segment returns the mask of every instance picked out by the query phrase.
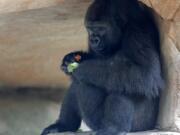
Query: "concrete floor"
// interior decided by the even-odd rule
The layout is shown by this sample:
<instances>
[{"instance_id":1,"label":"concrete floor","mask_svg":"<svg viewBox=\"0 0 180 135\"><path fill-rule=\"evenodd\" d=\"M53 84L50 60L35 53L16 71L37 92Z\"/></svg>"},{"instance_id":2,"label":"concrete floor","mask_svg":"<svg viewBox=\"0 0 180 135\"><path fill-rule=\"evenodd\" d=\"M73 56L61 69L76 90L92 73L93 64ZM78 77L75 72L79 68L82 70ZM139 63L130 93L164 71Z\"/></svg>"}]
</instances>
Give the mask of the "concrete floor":
<instances>
[{"instance_id":1,"label":"concrete floor","mask_svg":"<svg viewBox=\"0 0 180 135\"><path fill-rule=\"evenodd\" d=\"M0 135L39 135L42 129L57 118L58 114L59 105L51 101L47 101L39 99L35 99L31 98L32 99L18 99L19 101L12 99L1 100L0 107L1 108L0 115Z\"/></svg>"},{"instance_id":2,"label":"concrete floor","mask_svg":"<svg viewBox=\"0 0 180 135\"><path fill-rule=\"evenodd\" d=\"M51 123L55 121L58 116L60 107L60 100L59 102L55 100L45 98L45 95L44 97L31 94L23 93L22 89L18 96L18 94L13 92L13 94L8 95L1 92L0 95L0 135L39 135L42 129ZM61 96L58 97L61 98Z\"/></svg>"},{"instance_id":3,"label":"concrete floor","mask_svg":"<svg viewBox=\"0 0 180 135\"><path fill-rule=\"evenodd\" d=\"M0 91L0 135L40 135L41 131L46 127L54 122L58 118L63 97L65 93L65 91L60 88L1 88ZM85 131L87 131L88 128L83 124L82 123L81 129Z\"/></svg>"}]
</instances>

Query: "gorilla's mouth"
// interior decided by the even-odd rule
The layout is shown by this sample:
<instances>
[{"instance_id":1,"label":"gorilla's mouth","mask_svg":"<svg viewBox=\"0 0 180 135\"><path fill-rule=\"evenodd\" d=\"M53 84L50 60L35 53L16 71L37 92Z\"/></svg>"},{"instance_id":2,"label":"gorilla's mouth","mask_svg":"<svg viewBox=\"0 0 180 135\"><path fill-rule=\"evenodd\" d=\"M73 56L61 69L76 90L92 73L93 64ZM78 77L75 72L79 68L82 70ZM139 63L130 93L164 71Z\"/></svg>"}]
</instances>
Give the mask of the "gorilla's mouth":
<instances>
[{"instance_id":1,"label":"gorilla's mouth","mask_svg":"<svg viewBox=\"0 0 180 135\"><path fill-rule=\"evenodd\" d=\"M92 45L92 50L97 53L101 53L104 52L105 48L103 44L100 42L98 46L94 47L96 46L93 47Z\"/></svg>"}]
</instances>

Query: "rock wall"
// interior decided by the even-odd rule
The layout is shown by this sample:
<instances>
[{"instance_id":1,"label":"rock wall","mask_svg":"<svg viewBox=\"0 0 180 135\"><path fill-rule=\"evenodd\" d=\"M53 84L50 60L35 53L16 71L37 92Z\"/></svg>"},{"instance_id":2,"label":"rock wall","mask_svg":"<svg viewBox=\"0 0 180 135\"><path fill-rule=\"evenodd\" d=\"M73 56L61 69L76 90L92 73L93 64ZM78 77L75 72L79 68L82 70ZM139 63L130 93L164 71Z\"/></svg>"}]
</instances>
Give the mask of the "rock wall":
<instances>
[{"instance_id":1,"label":"rock wall","mask_svg":"<svg viewBox=\"0 0 180 135\"><path fill-rule=\"evenodd\" d=\"M83 2L79 3L73 3L69 4L68 1L58 6L26 11L22 12L5 14L0 15L0 57L1 57L0 62L0 86L26 86L33 87L31 86L40 87L66 87L68 84L68 79L63 72L62 73L59 67L61 60L65 54L71 51L80 49L85 48L86 44L86 32L83 25L83 17L88 4Z\"/></svg>"},{"instance_id":2,"label":"rock wall","mask_svg":"<svg viewBox=\"0 0 180 135\"><path fill-rule=\"evenodd\" d=\"M22 95L18 94L20 95L6 95L0 96L0 109L1 107L0 114L0 135L40 135L41 132L43 128L49 124L54 122L59 114L60 105L57 103L51 100L44 98L37 97L33 97L26 95Z\"/></svg>"},{"instance_id":3,"label":"rock wall","mask_svg":"<svg viewBox=\"0 0 180 135\"><path fill-rule=\"evenodd\" d=\"M175 132L164 132L152 131L148 131L146 132L142 132L132 133L122 134L125 135L179 135L179 133ZM95 135L95 133L91 132L81 132L79 133L64 133L50 134L51 135Z\"/></svg>"},{"instance_id":4,"label":"rock wall","mask_svg":"<svg viewBox=\"0 0 180 135\"><path fill-rule=\"evenodd\" d=\"M63 1L65 0L0 0L0 13L13 12L21 11L31 9L46 7L59 4Z\"/></svg>"},{"instance_id":5,"label":"rock wall","mask_svg":"<svg viewBox=\"0 0 180 135\"><path fill-rule=\"evenodd\" d=\"M163 68L164 66L164 72L166 80L166 88L163 93L161 102L159 120L158 124L159 128L175 130L176 131L180 131L180 0L143 0L147 5L154 9L154 10L157 14L156 17L159 24L159 26L161 33L161 39L162 47L161 45L162 54L164 61Z\"/></svg>"}]
</instances>

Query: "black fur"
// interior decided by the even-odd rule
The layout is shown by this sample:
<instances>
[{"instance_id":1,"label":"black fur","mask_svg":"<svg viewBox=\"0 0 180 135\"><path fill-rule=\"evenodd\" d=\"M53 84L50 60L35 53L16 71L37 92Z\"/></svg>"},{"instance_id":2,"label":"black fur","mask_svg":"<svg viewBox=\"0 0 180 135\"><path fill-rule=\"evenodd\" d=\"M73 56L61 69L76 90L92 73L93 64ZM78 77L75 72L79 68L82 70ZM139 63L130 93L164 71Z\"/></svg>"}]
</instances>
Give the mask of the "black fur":
<instances>
[{"instance_id":1,"label":"black fur","mask_svg":"<svg viewBox=\"0 0 180 135\"><path fill-rule=\"evenodd\" d=\"M67 92L58 121L44 130L42 135L55 132L73 131L77 131L80 125L82 118L93 131L96 131L96 135L115 135L127 132L140 131L154 129L157 117L160 91L163 87L163 81L162 77L160 52L159 33L153 18L147 7L135 0L95 0L88 9L86 17L85 24L89 33L89 50L86 52L74 52L67 55L65 57L62 64L62 68L67 74L67 65L73 61L74 61L74 55L79 54L83 58L79 61L80 65L70 76L72 77L72 82L71 86ZM91 29L95 35L91 36ZM102 31L100 28L101 26L105 26ZM99 35L100 32L103 35Z\"/></svg>"}]
</instances>

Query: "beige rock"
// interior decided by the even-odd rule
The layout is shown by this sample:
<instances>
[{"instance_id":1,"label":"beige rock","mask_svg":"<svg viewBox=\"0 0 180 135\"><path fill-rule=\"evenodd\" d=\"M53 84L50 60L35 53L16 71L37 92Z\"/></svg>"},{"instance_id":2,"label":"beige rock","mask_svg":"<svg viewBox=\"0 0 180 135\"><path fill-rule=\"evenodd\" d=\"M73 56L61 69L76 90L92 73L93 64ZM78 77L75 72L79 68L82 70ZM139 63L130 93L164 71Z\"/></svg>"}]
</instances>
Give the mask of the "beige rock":
<instances>
[{"instance_id":1,"label":"beige rock","mask_svg":"<svg viewBox=\"0 0 180 135\"><path fill-rule=\"evenodd\" d=\"M170 37L174 44L177 44L177 36L175 23L171 22L168 35Z\"/></svg>"},{"instance_id":2,"label":"beige rock","mask_svg":"<svg viewBox=\"0 0 180 135\"><path fill-rule=\"evenodd\" d=\"M147 6L151 7L152 6L149 0L139 0L141 1L147 5Z\"/></svg>"},{"instance_id":3,"label":"beige rock","mask_svg":"<svg viewBox=\"0 0 180 135\"><path fill-rule=\"evenodd\" d=\"M65 0L0 0L0 13L12 12L25 10L39 8L46 7L59 4L60 3L64 1Z\"/></svg>"},{"instance_id":4,"label":"beige rock","mask_svg":"<svg viewBox=\"0 0 180 135\"><path fill-rule=\"evenodd\" d=\"M179 51L180 51L180 45L179 47L180 39L180 22L169 21L169 26L168 31L165 31L168 33L166 33L168 36L173 42L176 46Z\"/></svg>"},{"instance_id":5,"label":"beige rock","mask_svg":"<svg viewBox=\"0 0 180 135\"><path fill-rule=\"evenodd\" d=\"M180 108L179 104L180 100L179 96L180 90L180 64L180 53L178 49L177 42L177 32L176 34L177 27L174 22L170 21L166 21L160 18L159 19L160 28L161 34L161 38L162 48L161 48L164 61L163 68L164 66L164 73L166 80L166 88L163 93L162 96L160 108L159 120L158 124L159 128L169 130L180 131Z\"/></svg>"},{"instance_id":6,"label":"beige rock","mask_svg":"<svg viewBox=\"0 0 180 135\"><path fill-rule=\"evenodd\" d=\"M53 123L58 119L59 111L61 107L62 99L64 95L65 90L58 88L17 88L7 87L5 88L0 88L0 109L1 107L0 114L0 135L40 135L43 129ZM86 125L82 122L80 129L84 131L89 131Z\"/></svg>"},{"instance_id":7,"label":"beige rock","mask_svg":"<svg viewBox=\"0 0 180 135\"><path fill-rule=\"evenodd\" d=\"M167 38L165 41L163 48L165 54L166 54L165 58L165 62L166 68L165 66L166 78L167 82L166 83L167 86L165 92L163 92L162 100L161 105L160 111L161 111L159 116L161 125L160 127L166 129L180 130L179 115L180 114L179 109L179 95L180 91L179 87L180 81L180 64L179 66L180 60L180 55L177 49L171 39L167 37ZM169 54L169 56L166 55Z\"/></svg>"},{"instance_id":8,"label":"beige rock","mask_svg":"<svg viewBox=\"0 0 180 135\"><path fill-rule=\"evenodd\" d=\"M174 19L175 28L176 34L177 44L179 51L180 49L180 8L179 8L176 13Z\"/></svg>"},{"instance_id":9,"label":"beige rock","mask_svg":"<svg viewBox=\"0 0 180 135\"><path fill-rule=\"evenodd\" d=\"M150 0L152 6L159 15L165 19L173 19L174 16L178 9L180 5L180 0Z\"/></svg>"},{"instance_id":10,"label":"beige rock","mask_svg":"<svg viewBox=\"0 0 180 135\"><path fill-rule=\"evenodd\" d=\"M41 131L47 126L51 123L52 123L56 120L59 113L59 104L50 100L38 99L31 97L17 97L17 99L14 97L6 97L6 99L1 97L0 108L1 108L0 115L0 135L40 135Z\"/></svg>"},{"instance_id":11,"label":"beige rock","mask_svg":"<svg viewBox=\"0 0 180 135\"><path fill-rule=\"evenodd\" d=\"M180 22L180 8L179 8L176 13L174 19L176 22Z\"/></svg>"},{"instance_id":12,"label":"beige rock","mask_svg":"<svg viewBox=\"0 0 180 135\"><path fill-rule=\"evenodd\" d=\"M68 80L67 76L62 73L59 67L61 60L65 54L74 50L85 48L86 44L86 33L84 29L83 22L83 16L86 10L87 4L83 3L77 3L75 4L67 4L60 6L48 8L25 12L17 13L6 14L0 16L0 66L0 74L1 72L0 81L0 85L33 86L67 86ZM78 8L81 7L81 9Z\"/></svg>"},{"instance_id":13,"label":"beige rock","mask_svg":"<svg viewBox=\"0 0 180 135\"><path fill-rule=\"evenodd\" d=\"M175 26L174 27L176 35L176 44L179 51L180 51L180 20L179 22L175 22L174 24Z\"/></svg>"},{"instance_id":14,"label":"beige rock","mask_svg":"<svg viewBox=\"0 0 180 135\"><path fill-rule=\"evenodd\" d=\"M126 134L128 135L180 135L180 133L174 132L167 132L153 131L149 131L147 132L143 132L131 133ZM85 132L81 133L65 133L53 134L49 134L52 135L95 135L95 133L88 132Z\"/></svg>"}]
</instances>

